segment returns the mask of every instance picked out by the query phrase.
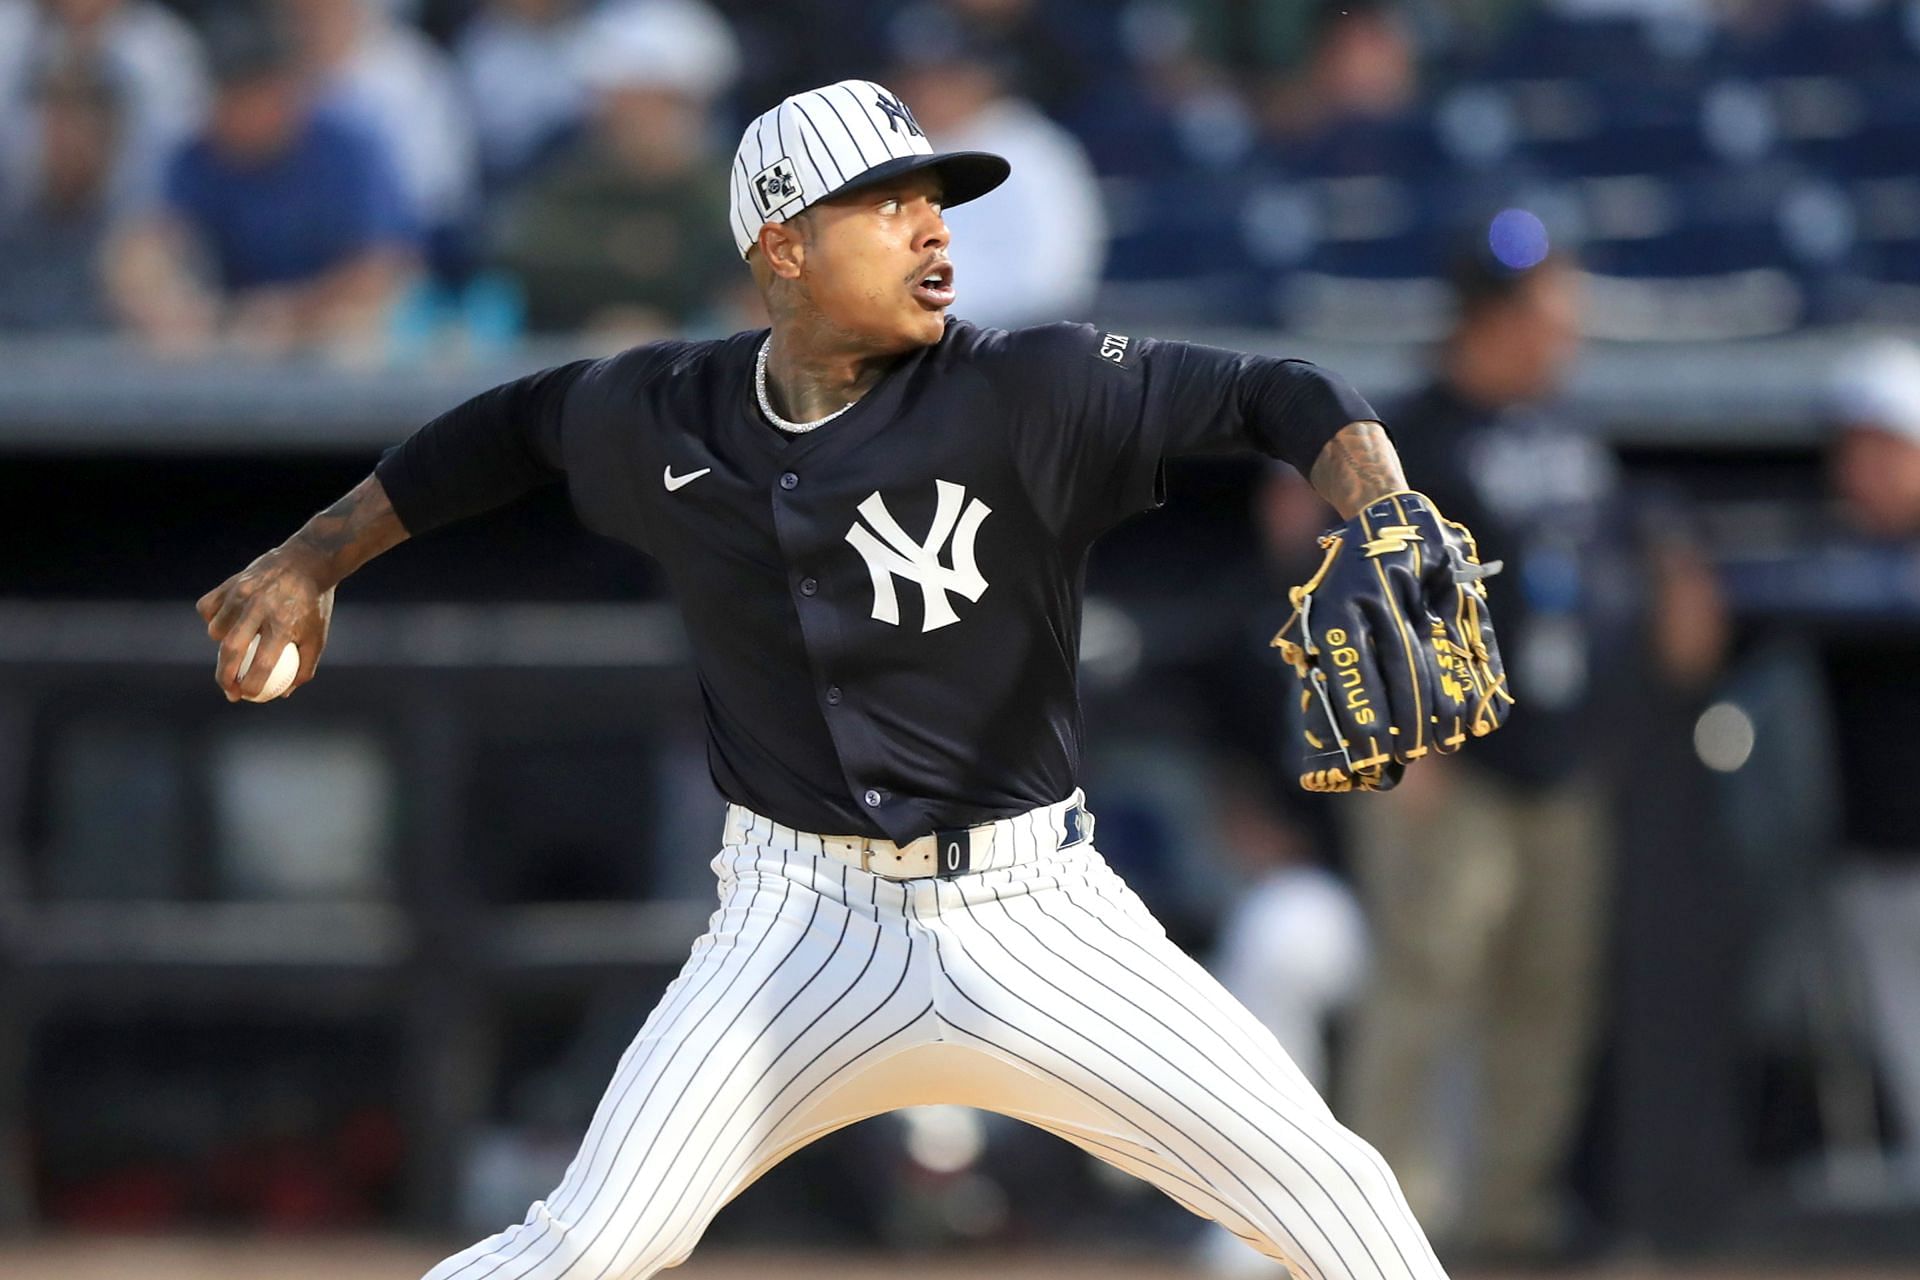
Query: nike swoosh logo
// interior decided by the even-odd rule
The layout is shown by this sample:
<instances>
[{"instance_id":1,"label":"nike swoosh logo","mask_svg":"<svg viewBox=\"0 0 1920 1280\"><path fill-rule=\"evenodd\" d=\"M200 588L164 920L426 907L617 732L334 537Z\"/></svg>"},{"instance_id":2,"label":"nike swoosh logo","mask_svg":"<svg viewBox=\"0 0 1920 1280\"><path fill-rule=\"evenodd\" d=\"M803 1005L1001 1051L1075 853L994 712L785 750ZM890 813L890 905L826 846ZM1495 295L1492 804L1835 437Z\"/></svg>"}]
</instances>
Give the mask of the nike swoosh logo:
<instances>
[{"instance_id":1,"label":"nike swoosh logo","mask_svg":"<svg viewBox=\"0 0 1920 1280\"><path fill-rule=\"evenodd\" d=\"M672 492L677 490L697 479L710 473L711 468L705 468L680 476L674 476L670 464L664 469L663 481L667 491Z\"/></svg>"}]
</instances>

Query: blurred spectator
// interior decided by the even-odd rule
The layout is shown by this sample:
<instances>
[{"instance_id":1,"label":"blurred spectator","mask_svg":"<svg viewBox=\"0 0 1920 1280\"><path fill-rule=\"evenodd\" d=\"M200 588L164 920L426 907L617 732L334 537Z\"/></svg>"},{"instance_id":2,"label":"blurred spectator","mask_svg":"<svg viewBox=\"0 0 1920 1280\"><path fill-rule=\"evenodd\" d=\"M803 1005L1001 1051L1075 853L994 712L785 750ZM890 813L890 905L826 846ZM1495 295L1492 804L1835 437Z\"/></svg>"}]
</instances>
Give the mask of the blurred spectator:
<instances>
[{"instance_id":1,"label":"blurred spectator","mask_svg":"<svg viewBox=\"0 0 1920 1280\"><path fill-rule=\"evenodd\" d=\"M281 0L305 70L324 91L323 105L361 117L384 142L396 168L416 221L435 241L437 252L474 211L478 159L469 108L448 58L419 31L396 20L384 0Z\"/></svg>"},{"instance_id":2,"label":"blurred spectator","mask_svg":"<svg viewBox=\"0 0 1920 1280\"><path fill-rule=\"evenodd\" d=\"M1269 79L1263 105L1267 126L1281 141L1297 144L1346 124L1395 119L1414 107L1419 89L1419 62L1412 32L1404 12L1391 0L1322 0L1314 10L1305 37L1305 55L1298 70Z\"/></svg>"},{"instance_id":3,"label":"blurred spectator","mask_svg":"<svg viewBox=\"0 0 1920 1280\"><path fill-rule=\"evenodd\" d=\"M626 342L646 340L698 322L722 295L745 279L727 230L727 154L715 145L714 99L733 81L739 60L732 34L722 19L699 0L627 0L592 16L583 32L581 73L593 96L593 123L589 134L508 207L494 250L499 264L518 275L526 290L529 325L537 331L591 329Z\"/></svg>"},{"instance_id":4,"label":"blurred spectator","mask_svg":"<svg viewBox=\"0 0 1920 1280\"><path fill-rule=\"evenodd\" d=\"M812 86L874 75L884 44L884 24L870 0L782 0L776 5L760 0L712 0L729 23L742 49L742 67L735 88L738 103L746 105L774 102Z\"/></svg>"},{"instance_id":5,"label":"blurred spectator","mask_svg":"<svg viewBox=\"0 0 1920 1280\"><path fill-rule=\"evenodd\" d=\"M980 149L1007 157L1013 174L991 199L950 210L946 217L953 234L958 290L955 314L979 324L1014 327L1056 320L1087 318L1105 255L1106 225L1096 176L1081 144L1029 102L1009 94L1006 51L974 41L931 5L905 13L893 31L899 64L891 85L911 107L920 125L941 149Z\"/></svg>"},{"instance_id":6,"label":"blurred spectator","mask_svg":"<svg viewBox=\"0 0 1920 1280\"><path fill-rule=\"evenodd\" d=\"M103 255L111 220L109 184L125 131L125 109L103 64L76 57L44 67L23 114L33 128L38 171L18 195L19 205L0 209L0 331L72 331L101 329L110 325L103 278Z\"/></svg>"},{"instance_id":7,"label":"blurred spectator","mask_svg":"<svg viewBox=\"0 0 1920 1280\"><path fill-rule=\"evenodd\" d=\"M1217 45L1202 41L1202 14L1167 4L1141 4L1124 27L1128 52L1134 75L1091 97L1066 121L1086 145L1102 178L1155 174L1179 168L1184 163L1217 170L1231 169L1244 160L1256 139L1255 123L1246 98Z\"/></svg>"},{"instance_id":8,"label":"blurred spectator","mask_svg":"<svg viewBox=\"0 0 1920 1280\"><path fill-rule=\"evenodd\" d=\"M293 48L279 29L261 20L235 19L210 29L209 38L218 89L209 128L176 155L167 173L164 209L127 233L114 250L110 279L118 311L137 331L164 348L193 349L221 335L248 346L281 351L309 341L365 343L378 333L386 309L413 259L415 230L398 180L379 139L358 122L315 107L298 71Z\"/></svg>"},{"instance_id":9,"label":"blurred spectator","mask_svg":"<svg viewBox=\"0 0 1920 1280\"><path fill-rule=\"evenodd\" d=\"M1826 643L1826 671L1835 712L1846 860L1839 888L1840 913L1859 955L1880 1066L1890 1096L1894 1138L1920 1188L1920 789L1916 789L1912 728L1920 714L1920 683L1914 679L1920 651L1912 633L1882 631L1876 634L1848 632ZM1909 579L1920 558L1920 349L1890 341L1861 350L1841 364L1835 379L1836 434L1831 449L1831 476L1850 524L1870 542L1906 552L1905 560L1889 567Z\"/></svg>"},{"instance_id":10,"label":"blurred spectator","mask_svg":"<svg viewBox=\"0 0 1920 1280\"><path fill-rule=\"evenodd\" d=\"M1306 33L1316 11L1313 4L1270 5L1249 3L1245 0L1181 0L1155 8L1175 10L1189 28L1193 47L1211 61L1242 71L1275 69L1294 65L1302 60Z\"/></svg>"},{"instance_id":11,"label":"blurred spectator","mask_svg":"<svg viewBox=\"0 0 1920 1280\"><path fill-rule=\"evenodd\" d=\"M490 0L460 34L456 54L478 140L483 172L491 189L506 185L537 163L577 127L585 111L585 93L578 76L578 0Z\"/></svg>"},{"instance_id":12,"label":"blurred spectator","mask_svg":"<svg viewBox=\"0 0 1920 1280\"><path fill-rule=\"evenodd\" d=\"M1218 771L1217 815L1220 838L1248 878L1222 925L1212 968L1218 978L1277 1039L1308 1080L1323 1092L1327 1083L1327 1039L1334 1017L1358 994L1367 966L1367 932L1359 904L1345 882L1316 862L1309 839L1277 809L1265 776L1250 769L1229 767Z\"/></svg>"},{"instance_id":13,"label":"blurred spectator","mask_svg":"<svg viewBox=\"0 0 1920 1280\"><path fill-rule=\"evenodd\" d=\"M1652 19L1665 18L1705 18L1710 8L1710 0L1545 0L1543 7L1573 19L1598 19L1620 17Z\"/></svg>"},{"instance_id":14,"label":"blurred spectator","mask_svg":"<svg viewBox=\"0 0 1920 1280\"><path fill-rule=\"evenodd\" d=\"M1362 911L1347 884L1315 862L1307 835L1288 822L1276 806L1268 774L1228 764L1215 770L1219 835L1234 860L1249 876L1223 923L1210 968L1223 985L1266 1027L1317 1090L1325 1091L1327 1080L1327 1039L1334 1020L1359 993L1367 965L1367 931ZM1250 1249L1223 1228L1214 1225L1204 1235L1200 1260L1214 1275L1281 1277L1286 1270Z\"/></svg>"},{"instance_id":15,"label":"blurred spectator","mask_svg":"<svg viewBox=\"0 0 1920 1280\"><path fill-rule=\"evenodd\" d=\"M1343 1096L1356 1131L1373 1141L1398 1173L1414 1210L1439 1241L1500 1258L1550 1259L1572 1244L1561 1185L1592 1046L1611 878L1600 778L1605 711L1640 680L1640 651L1671 685L1693 690L1713 675L1727 634L1722 604L1705 562L1682 542L1637 538L1616 459L1553 404L1579 347L1580 272L1540 243L1529 265L1507 266L1484 248L1462 256L1454 279L1459 312L1435 381L1389 417L1411 482L1476 533L1483 557L1504 560L1506 572L1490 580L1491 604L1518 707L1506 728L1452 756L1420 761L1397 790L1350 806L1356 871L1377 937L1375 978L1357 1013ZM1478 1066L1469 1176L1463 1178L1435 1141L1434 1081L1468 1044Z\"/></svg>"},{"instance_id":16,"label":"blurred spectator","mask_svg":"<svg viewBox=\"0 0 1920 1280\"><path fill-rule=\"evenodd\" d=\"M27 101L42 70L82 59L98 60L123 97L122 131L109 193L117 203L133 203L153 196L164 160L203 120L209 95L202 53L192 30L172 10L151 0L0 0L0 152L8 156L7 172L0 173L0 188L22 189L43 172L32 152L35 143Z\"/></svg>"},{"instance_id":17,"label":"blurred spectator","mask_svg":"<svg viewBox=\"0 0 1920 1280\"><path fill-rule=\"evenodd\" d=\"M1831 464L1834 483L1848 519L1862 532L1875 539L1903 540L1920 533L1920 351L1903 342L1888 340L1853 353L1835 372L1834 394L1837 429Z\"/></svg>"},{"instance_id":18,"label":"blurred spectator","mask_svg":"<svg viewBox=\"0 0 1920 1280\"><path fill-rule=\"evenodd\" d=\"M933 20L953 33L943 41L1002 51L1004 91L1040 105L1046 112L1064 115L1106 68L1121 66L1115 6L1053 0L921 0L899 18L887 17L886 39L898 56L911 57L912 50L901 51L901 32Z\"/></svg>"}]
</instances>

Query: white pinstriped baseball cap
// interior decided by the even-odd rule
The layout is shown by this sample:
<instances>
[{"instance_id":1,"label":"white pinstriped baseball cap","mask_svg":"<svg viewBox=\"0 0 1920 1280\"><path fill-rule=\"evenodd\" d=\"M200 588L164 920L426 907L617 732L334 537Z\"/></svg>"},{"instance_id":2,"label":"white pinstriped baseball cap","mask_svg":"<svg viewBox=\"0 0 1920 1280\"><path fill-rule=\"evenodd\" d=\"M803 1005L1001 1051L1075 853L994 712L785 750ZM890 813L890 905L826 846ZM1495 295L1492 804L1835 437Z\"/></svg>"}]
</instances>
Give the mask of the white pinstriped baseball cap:
<instances>
[{"instance_id":1,"label":"white pinstriped baseball cap","mask_svg":"<svg viewBox=\"0 0 1920 1280\"><path fill-rule=\"evenodd\" d=\"M953 206L987 193L1004 181L1011 167L1001 156L975 151L936 153L910 111L896 94L869 80L848 80L791 96L747 126L737 150L731 177L731 225L738 251L746 258L764 222L783 222L817 202L837 194L923 168L938 168L945 187L944 205Z\"/></svg>"}]
</instances>

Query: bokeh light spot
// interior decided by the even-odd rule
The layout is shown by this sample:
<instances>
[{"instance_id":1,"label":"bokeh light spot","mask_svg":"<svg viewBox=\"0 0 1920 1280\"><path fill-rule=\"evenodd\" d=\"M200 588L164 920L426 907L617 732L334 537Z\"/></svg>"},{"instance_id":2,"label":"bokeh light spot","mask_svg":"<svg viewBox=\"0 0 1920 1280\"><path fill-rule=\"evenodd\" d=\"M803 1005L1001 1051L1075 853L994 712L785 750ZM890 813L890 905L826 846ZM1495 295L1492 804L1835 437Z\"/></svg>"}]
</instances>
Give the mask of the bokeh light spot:
<instances>
[{"instance_id":1,"label":"bokeh light spot","mask_svg":"<svg viewBox=\"0 0 1920 1280\"><path fill-rule=\"evenodd\" d=\"M1519 208L1508 208L1500 212L1492 219L1489 227L1488 242L1492 254L1503 266L1516 271L1533 267L1546 258L1549 250L1548 232L1542 220L1532 212Z\"/></svg>"},{"instance_id":2,"label":"bokeh light spot","mask_svg":"<svg viewBox=\"0 0 1920 1280\"><path fill-rule=\"evenodd\" d=\"M1694 745L1698 756L1707 767L1717 772L1732 773L1744 767L1751 756L1756 740L1755 726L1747 711L1735 703L1723 701L1710 706L1697 720L1694 730Z\"/></svg>"}]
</instances>

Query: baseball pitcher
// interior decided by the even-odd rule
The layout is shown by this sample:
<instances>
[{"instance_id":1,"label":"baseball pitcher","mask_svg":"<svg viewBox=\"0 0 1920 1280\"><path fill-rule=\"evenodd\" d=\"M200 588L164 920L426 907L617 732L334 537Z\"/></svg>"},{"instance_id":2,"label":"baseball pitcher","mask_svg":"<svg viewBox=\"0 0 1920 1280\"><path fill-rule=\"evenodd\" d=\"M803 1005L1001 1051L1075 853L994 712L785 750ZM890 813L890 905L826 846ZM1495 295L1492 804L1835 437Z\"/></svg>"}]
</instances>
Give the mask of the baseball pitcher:
<instances>
[{"instance_id":1,"label":"baseball pitcher","mask_svg":"<svg viewBox=\"0 0 1920 1280\"><path fill-rule=\"evenodd\" d=\"M1303 783L1329 790L1386 788L1409 762L1497 726L1507 703L1471 538L1408 489L1387 434L1362 396L1314 365L1061 324L1007 333L948 318L959 285L942 209L991 192L1009 166L989 153L935 153L906 104L877 84L855 79L792 96L748 126L734 159L730 227L773 325L717 341L665 341L554 368L489 390L416 431L347 496L200 601L229 700L256 695L285 644L298 644L297 687L315 674L334 585L401 541L561 482L584 523L659 560L684 611L704 700L712 777L730 805L715 858L719 907L625 1055L565 1177L521 1222L441 1263L429 1280L637 1280L685 1259L718 1209L789 1152L844 1125L902 1106L945 1102L987 1108L1034 1124L1151 1183L1308 1280L1431 1280L1444 1275L1384 1162L1337 1121L1268 1032L1176 946L1096 850L1094 817L1077 785L1083 748L1075 672L1086 554L1104 529L1161 501L1163 461L1187 453L1253 450L1298 466L1345 519L1277 644L1298 673L1314 760Z\"/></svg>"}]
</instances>

